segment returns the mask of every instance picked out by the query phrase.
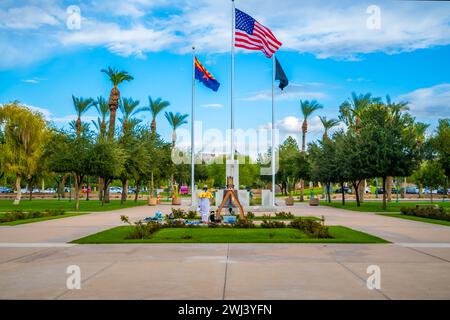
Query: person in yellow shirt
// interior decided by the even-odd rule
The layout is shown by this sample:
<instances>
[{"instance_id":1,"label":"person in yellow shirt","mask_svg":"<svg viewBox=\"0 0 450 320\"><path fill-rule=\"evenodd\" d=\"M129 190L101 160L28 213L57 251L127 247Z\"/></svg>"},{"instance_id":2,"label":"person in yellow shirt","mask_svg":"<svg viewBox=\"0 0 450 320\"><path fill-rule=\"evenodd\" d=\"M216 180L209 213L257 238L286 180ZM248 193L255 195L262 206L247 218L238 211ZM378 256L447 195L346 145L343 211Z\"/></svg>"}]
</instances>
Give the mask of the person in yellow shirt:
<instances>
[{"instance_id":1,"label":"person in yellow shirt","mask_svg":"<svg viewBox=\"0 0 450 320\"><path fill-rule=\"evenodd\" d=\"M209 222L210 202L213 197L212 193L208 190L207 186L205 185L202 192L198 194L199 200L199 204L198 211L200 212L202 220L203 223L207 223Z\"/></svg>"}]
</instances>

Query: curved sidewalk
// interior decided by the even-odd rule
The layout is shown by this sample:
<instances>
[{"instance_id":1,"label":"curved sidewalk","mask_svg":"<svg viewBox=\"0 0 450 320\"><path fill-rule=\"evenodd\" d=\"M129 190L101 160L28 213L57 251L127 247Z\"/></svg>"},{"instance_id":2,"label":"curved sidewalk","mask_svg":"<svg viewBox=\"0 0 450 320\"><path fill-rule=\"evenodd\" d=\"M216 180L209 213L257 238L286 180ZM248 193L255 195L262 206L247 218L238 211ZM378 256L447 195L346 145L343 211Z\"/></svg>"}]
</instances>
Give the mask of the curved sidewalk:
<instances>
[{"instance_id":1,"label":"curved sidewalk","mask_svg":"<svg viewBox=\"0 0 450 320\"><path fill-rule=\"evenodd\" d=\"M373 234L389 240L394 244L167 244L101 245L67 245L66 242L121 224L120 215L124 214L133 219L142 218L157 208L139 207L72 217L10 227L0 227L0 298L11 299L408 299L450 299L450 227L325 207L312 207L302 204L288 209L298 215L324 215L328 224L345 226ZM82 290L67 290L66 285L67 276L66 270L69 265L79 265L82 273ZM381 271L381 290L369 290L366 285L367 269L371 265L378 265ZM170 206L160 206L161 211L168 213Z\"/></svg>"}]
</instances>

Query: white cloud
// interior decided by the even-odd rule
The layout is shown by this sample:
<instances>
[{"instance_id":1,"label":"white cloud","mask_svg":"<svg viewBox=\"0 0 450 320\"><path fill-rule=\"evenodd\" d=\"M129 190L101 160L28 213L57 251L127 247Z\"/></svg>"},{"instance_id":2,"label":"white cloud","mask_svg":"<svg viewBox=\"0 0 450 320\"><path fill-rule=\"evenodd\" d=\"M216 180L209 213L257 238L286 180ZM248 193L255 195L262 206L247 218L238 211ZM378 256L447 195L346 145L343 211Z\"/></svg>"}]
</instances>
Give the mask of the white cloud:
<instances>
[{"instance_id":1,"label":"white cloud","mask_svg":"<svg viewBox=\"0 0 450 320\"><path fill-rule=\"evenodd\" d=\"M208 108L222 108L223 106L222 104L216 103L212 103L210 104L204 104L200 105L201 107Z\"/></svg>"},{"instance_id":2,"label":"white cloud","mask_svg":"<svg viewBox=\"0 0 450 320\"><path fill-rule=\"evenodd\" d=\"M0 47L10 47L7 51L23 53L18 55L0 55L0 66L9 66L4 60L28 63L56 53L66 46L106 46L111 52L124 56L145 57L145 53L166 50L177 53L187 53L194 43L200 52L221 53L230 51L230 24L231 18L230 1L188 0L167 0L95 1L91 4L81 0L82 30L76 31L65 29L65 7L55 0L29 1L23 6L7 0L0 12L0 28L11 30L34 30L23 35L31 40L11 41L10 37L0 37ZM360 59L362 54L381 52L391 54L450 44L450 7L447 3L425 2L376 1L381 10L381 28L377 30L368 29L366 23L369 16L366 12L368 4L357 1L318 1L278 0L248 0L239 2L238 7L247 12L271 29L283 44L282 50L312 53L317 57L355 60Z\"/></svg>"},{"instance_id":3,"label":"white cloud","mask_svg":"<svg viewBox=\"0 0 450 320\"><path fill-rule=\"evenodd\" d=\"M443 83L430 87L417 89L411 92L401 95L394 100L409 102L410 112L417 117L419 121L423 118L427 119L439 117L440 118L450 117L450 83Z\"/></svg>"},{"instance_id":4,"label":"white cloud","mask_svg":"<svg viewBox=\"0 0 450 320\"><path fill-rule=\"evenodd\" d=\"M48 80L44 78L38 78L34 77L36 78L26 79L22 80L22 82L32 84L37 84L41 82L42 81Z\"/></svg>"},{"instance_id":5,"label":"white cloud","mask_svg":"<svg viewBox=\"0 0 450 320\"><path fill-rule=\"evenodd\" d=\"M324 92L320 91L322 84L318 83L311 83L299 84L291 83L283 90L279 90L277 86L275 91L276 99L279 100L289 100L312 99L322 99L327 96ZM269 88L269 90L260 91L254 93L250 96L239 99L245 101L251 101L272 100L272 92Z\"/></svg>"},{"instance_id":6,"label":"white cloud","mask_svg":"<svg viewBox=\"0 0 450 320\"><path fill-rule=\"evenodd\" d=\"M60 23L57 18L51 13L39 7L35 6L24 6L20 7L14 7L6 9L0 9L0 28L9 29L37 29L43 26L55 26Z\"/></svg>"}]
</instances>

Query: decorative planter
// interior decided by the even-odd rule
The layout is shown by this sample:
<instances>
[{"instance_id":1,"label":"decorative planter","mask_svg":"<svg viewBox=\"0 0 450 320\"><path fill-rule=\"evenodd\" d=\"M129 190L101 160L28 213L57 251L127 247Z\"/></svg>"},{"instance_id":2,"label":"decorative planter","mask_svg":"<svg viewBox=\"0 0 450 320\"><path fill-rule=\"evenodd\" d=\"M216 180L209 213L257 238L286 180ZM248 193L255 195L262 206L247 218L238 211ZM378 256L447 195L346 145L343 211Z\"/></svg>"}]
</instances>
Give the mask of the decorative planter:
<instances>
[{"instance_id":1,"label":"decorative planter","mask_svg":"<svg viewBox=\"0 0 450 320\"><path fill-rule=\"evenodd\" d=\"M149 197L148 201L148 205L151 206L156 206L157 204L157 198L151 197Z\"/></svg>"},{"instance_id":2,"label":"decorative planter","mask_svg":"<svg viewBox=\"0 0 450 320\"><path fill-rule=\"evenodd\" d=\"M317 198L312 198L311 200L310 198L309 205L312 206L319 206L319 199Z\"/></svg>"},{"instance_id":3,"label":"decorative planter","mask_svg":"<svg viewBox=\"0 0 450 320\"><path fill-rule=\"evenodd\" d=\"M176 197L172 198L172 205L181 205L181 199L179 197Z\"/></svg>"},{"instance_id":4,"label":"decorative planter","mask_svg":"<svg viewBox=\"0 0 450 320\"><path fill-rule=\"evenodd\" d=\"M294 198L292 197L289 197L285 198L285 205L288 206L293 206L294 204Z\"/></svg>"}]
</instances>

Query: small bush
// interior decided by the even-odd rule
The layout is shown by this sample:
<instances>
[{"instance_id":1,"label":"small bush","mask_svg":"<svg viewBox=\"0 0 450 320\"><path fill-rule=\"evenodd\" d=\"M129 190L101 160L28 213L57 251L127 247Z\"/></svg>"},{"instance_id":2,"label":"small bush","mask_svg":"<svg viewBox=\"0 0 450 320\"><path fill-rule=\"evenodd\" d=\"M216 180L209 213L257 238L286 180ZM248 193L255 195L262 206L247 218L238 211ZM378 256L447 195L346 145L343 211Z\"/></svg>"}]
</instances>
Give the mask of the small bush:
<instances>
[{"instance_id":1,"label":"small bush","mask_svg":"<svg viewBox=\"0 0 450 320\"><path fill-rule=\"evenodd\" d=\"M306 233L309 237L314 238L331 238L331 235L329 234L328 227L325 226L323 222L318 222L313 220L307 219L297 218L291 222L289 226L300 230Z\"/></svg>"},{"instance_id":2,"label":"small bush","mask_svg":"<svg viewBox=\"0 0 450 320\"><path fill-rule=\"evenodd\" d=\"M247 214L246 218L250 220L255 218L255 214L254 213L249 211Z\"/></svg>"},{"instance_id":3,"label":"small bush","mask_svg":"<svg viewBox=\"0 0 450 320\"><path fill-rule=\"evenodd\" d=\"M291 212L287 212L281 211L283 212L275 213L275 218L280 219L290 220L295 218L295 217Z\"/></svg>"},{"instance_id":4,"label":"small bush","mask_svg":"<svg viewBox=\"0 0 450 320\"><path fill-rule=\"evenodd\" d=\"M254 228L255 226L253 222L248 220L239 220L232 226L235 228L246 228L244 229L250 228Z\"/></svg>"},{"instance_id":5,"label":"small bush","mask_svg":"<svg viewBox=\"0 0 450 320\"><path fill-rule=\"evenodd\" d=\"M174 219L181 219L185 218L185 211L182 209L180 209L172 208L172 211L170 215L169 214L169 218Z\"/></svg>"},{"instance_id":6,"label":"small bush","mask_svg":"<svg viewBox=\"0 0 450 320\"><path fill-rule=\"evenodd\" d=\"M190 210L185 216L186 219L193 219L197 218L197 214L196 211Z\"/></svg>"},{"instance_id":7,"label":"small bush","mask_svg":"<svg viewBox=\"0 0 450 320\"><path fill-rule=\"evenodd\" d=\"M164 226L170 228L185 228L186 226L185 222L182 220L168 220Z\"/></svg>"},{"instance_id":8,"label":"small bush","mask_svg":"<svg viewBox=\"0 0 450 320\"><path fill-rule=\"evenodd\" d=\"M127 216L122 215L121 217L121 221L132 226L133 226L132 230L126 237L126 239L146 239L151 238L152 234L161 229L161 225L158 223L153 221L145 223L141 221L136 222L132 224Z\"/></svg>"},{"instance_id":9,"label":"small bush","mask_svg":"<svg viewBox=\"0 0 450 320\"><path fill-rule=\"evenodd\" d=\"M421 206L411 207L402 207L401 209L401 213L407 215L420 217L434 219L449 221L450 221L450 212L446 211L443 206L437 206L431 205L427 206L419 205Z\"/></svg>"},{"instance_id":10,"label":"small bush","mask_svg":"<svg viewBox=\"0 0 450 320\"><path fill-rule=\"evenodd\" d=\"M260 226L263 228L285 228L286 226L286 224L285 223L281 221L269 220L263 220Z\"/></svg>"},{"instance_id":11,"label":"small bush","mask_svg":"<svg viewBox=\"0 0 450 320\"><path fill-rule=\"evenodd\" d=\"M26 213L19 210L13 210L15 211L8 212L2 217L0 219L0 223L9 222L20 220L39 218L44 217L48 217L57 216L65 214L65 211L61 210L47 210L43 212L37 211L32 212L28 212Z\"/></svg>"}]
</instances>

